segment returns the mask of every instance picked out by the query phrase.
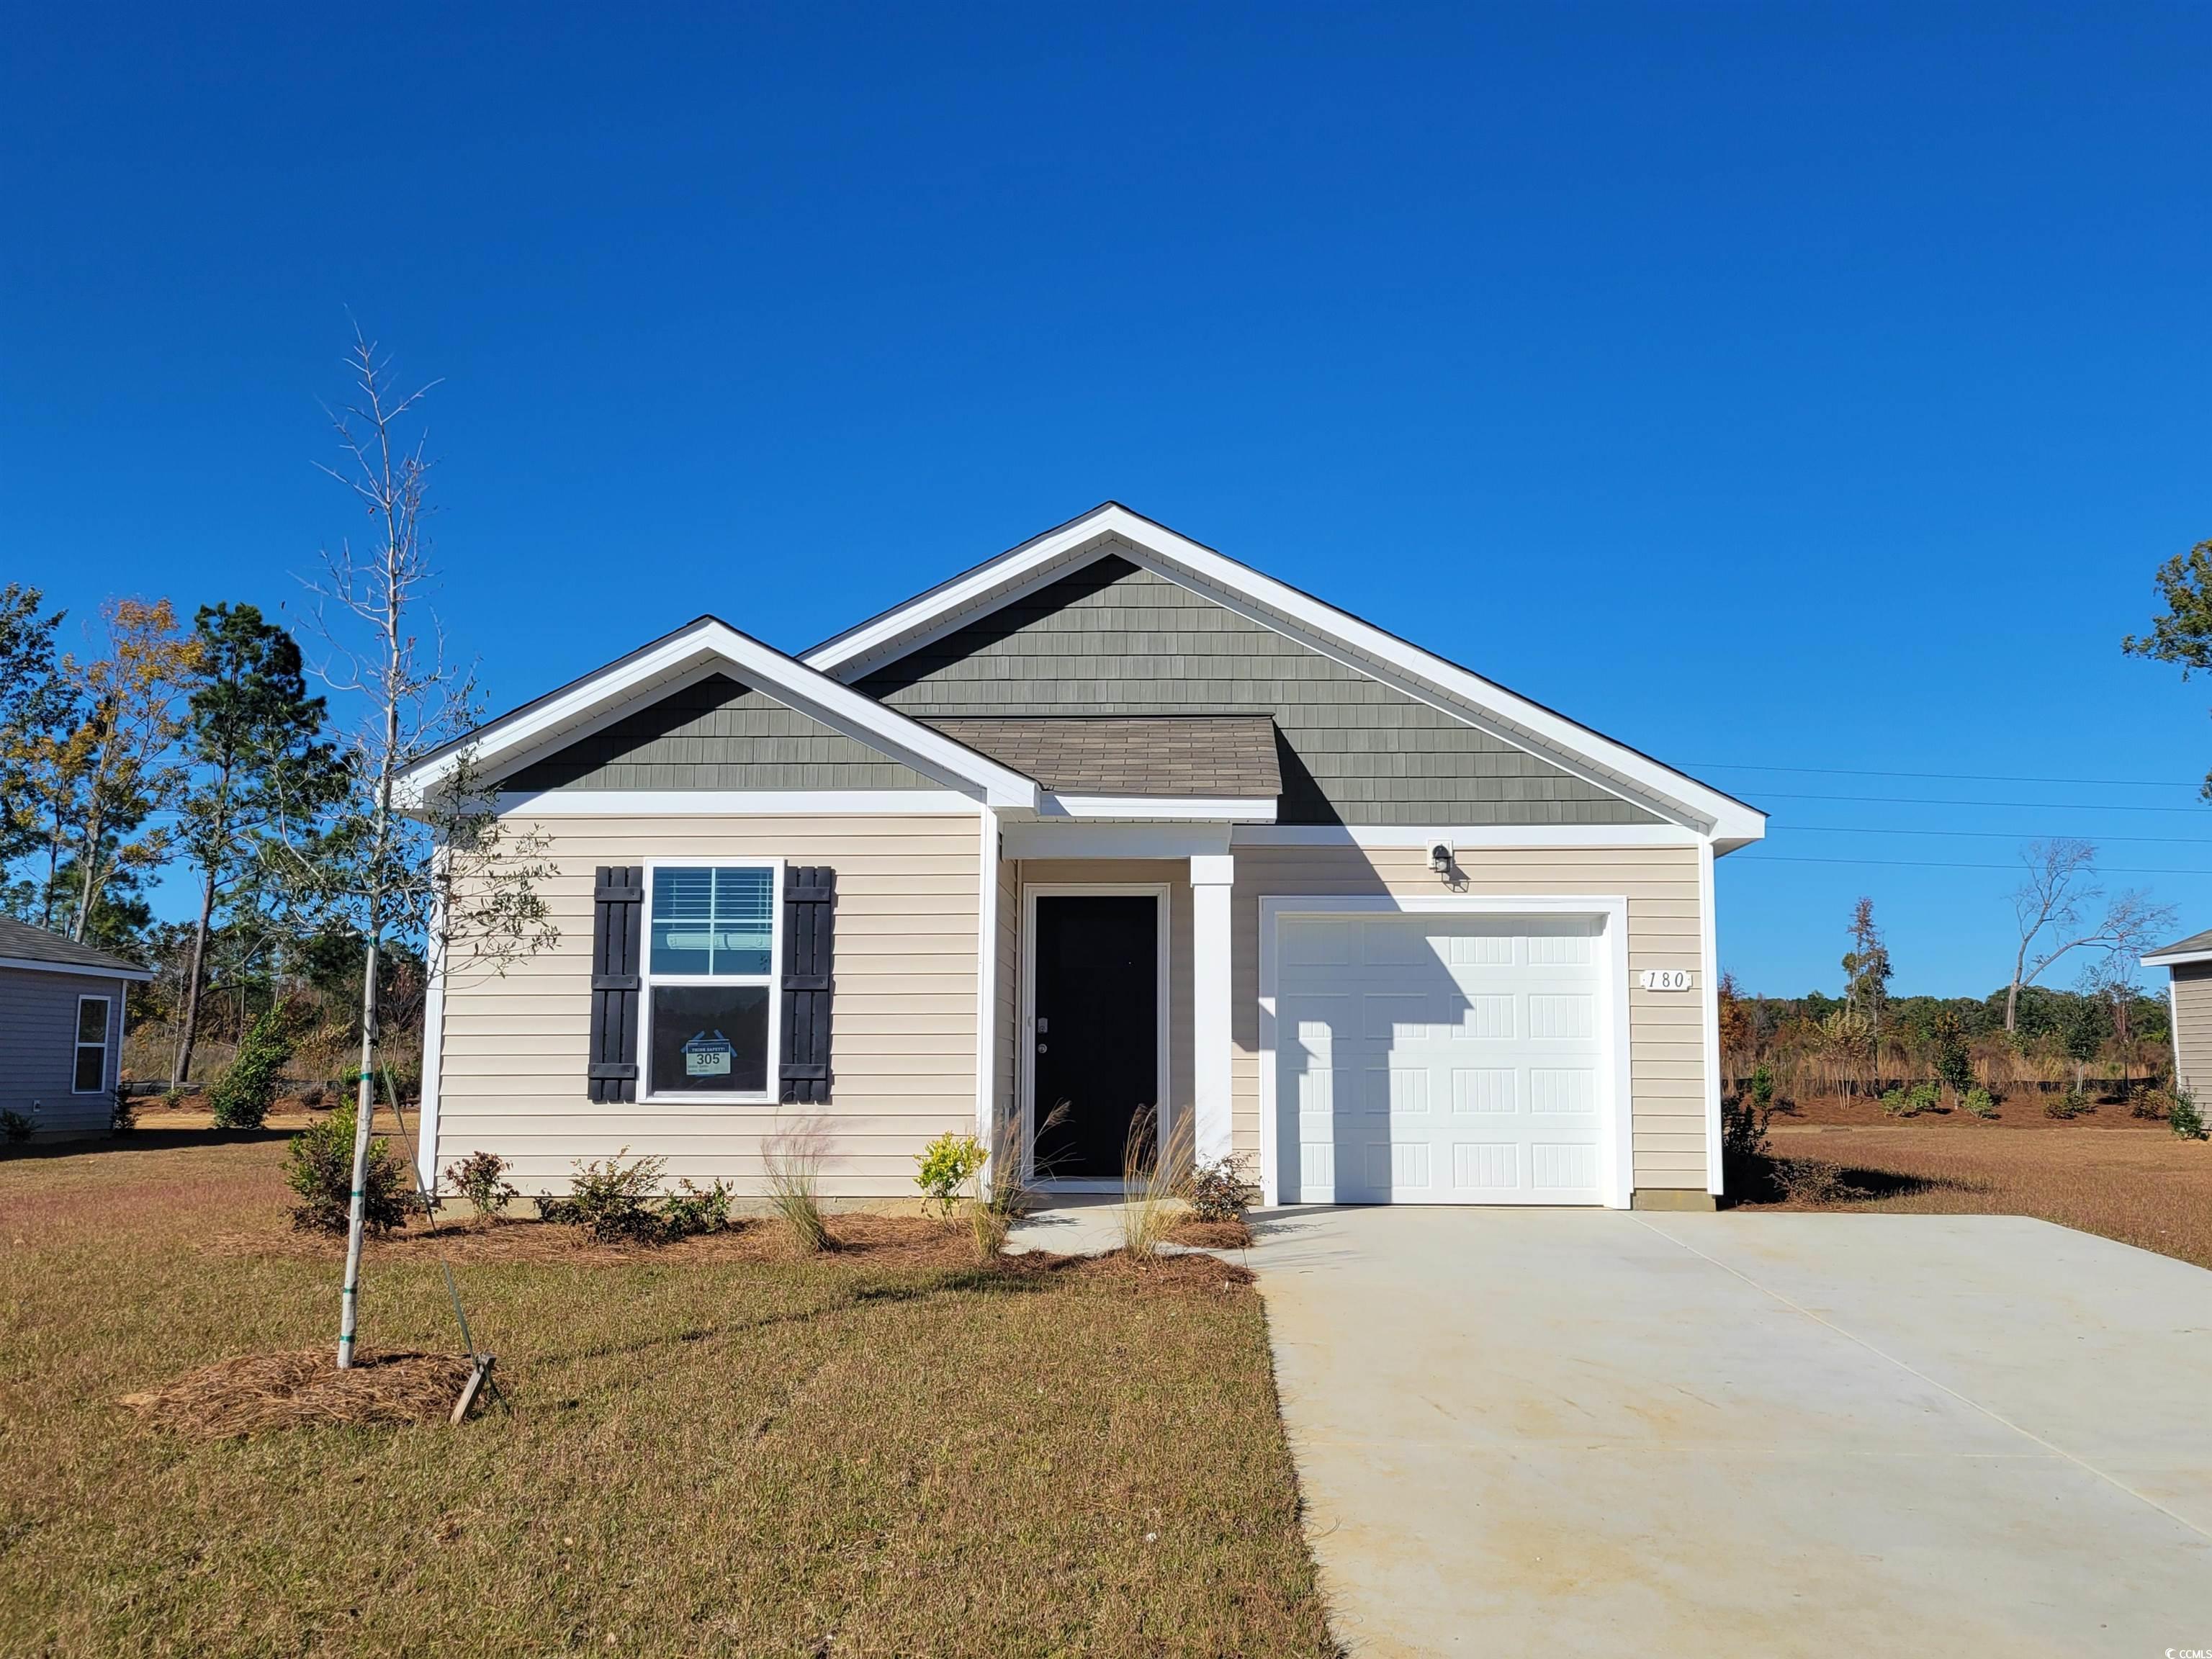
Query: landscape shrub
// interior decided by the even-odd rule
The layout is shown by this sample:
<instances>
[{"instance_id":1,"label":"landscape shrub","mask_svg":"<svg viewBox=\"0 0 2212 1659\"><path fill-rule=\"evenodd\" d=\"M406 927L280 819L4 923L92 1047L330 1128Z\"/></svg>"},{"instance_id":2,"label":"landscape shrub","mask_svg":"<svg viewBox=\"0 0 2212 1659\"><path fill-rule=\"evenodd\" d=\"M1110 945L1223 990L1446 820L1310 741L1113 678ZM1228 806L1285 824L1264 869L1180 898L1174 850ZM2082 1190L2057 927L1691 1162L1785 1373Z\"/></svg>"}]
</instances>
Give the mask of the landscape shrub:
<instances>
[{"instance_id":1,"label":"landscape shrub","mask_svg":"<svg viewBox=\"0 0 2212 1659\"><path fill-rule=\"evenodd\" d=\"M2094 1109L2093 1103L2084 1091L2077 1088L2067 1091L2057 1099L2046 1101L2043 1109L2047 1117L2062 1120L2070 1120Z\"/></svg>"},{"instance_id":2,"label":"landscape shrub","mask_svg":"<svg viewBox=\"0 0 2212 1659\"><path fill-rule=\"evenodd\" d=\"M1881 1097L1881 1108L1888 1115L1908 1118L1933 1109L1940 1103L1940 1090L1933 1082L1923 1082L1908 1088L1892 1088Z\"/></svg>"},{"instance_id":3,"label":"landscape shrub","mask_svg":"<svg viewBox=\"0 0 2212 1659\"><path fill-rule=\"evenodd\" d=\"M233 1062L208 1092L216 1127L229 1129L258 1129L263 1126L280 1082L282 1071L293 1054L289 1014L283 1005L273 1006L258 1018L246 1036Z\"/></svg>"},{"instance_id":4,"label":"landscape shrub","mask_svg":"<svg viewBox=\"0 0 2212 1659\"><path fill-rule=\"evenodd\" d=\"M1800 1158L1775 1159L1771 1169L1774 1182L1787 1200L1808 1203L1829 1203L1862 1199L1869 1195L1846 1179L1843 1167L1825 1159Z\"/></svg>"},{"instance_id":5,"label":"landscape shrub","mask_svg":"<svg viewBox=\"0 0 2212 1659\"><path fill-rule=\"evenodd\" d=\"M297 1200L291 1211L294 1225L301 1230L343 1235L349 1227L356 1108L349 1103L295 1137L287 1152L284 1179ZM365 1227L370 1233L383 1234L403 1227L415 1200L404 1166L380 1136L371 1139L363 1185Z\"/></svg>"},{"instance_id":6,"label":"landscape shrub","mask_svg":"<svg viewBox=\"0 0 2212 1659\"><path fill-rule=\"evenodd\" d=\"M720 1232L728 1227L732 1190L719 1179L702 1190L686 1179L678 1182L678 1191L664 1200L660 1213L662 1237L672 1240L692 1236Z\"/></svg>"},{"instance_id":7,"label":"landscape shrub","mask_svg":"<svg viewBox=\"0 0 2212 1659\"><path fill-rule=\"evenodd\" d=\"M2180 1138L2197 1140L2208 1139L2208 1129L2202 1115L2188 1089L2178 1086L2171 1091L2168 1103L2167 1120L2172 1133Z\"/></svg>"},{"instance_id":8,"label":"landscape shrub","mask_svg":"<svg viewBox=\"0 0 2212 1659\"><path fill-rule=\"evenodd\" d=\"M1244 1161L1242 1158L1230 1157L1199 1165L1194 1171L1187 1197L1194 1218L1208 1224L1241 1220L1253 1200L1255 1192L1244 1176Z\"/></svg>"},{"instance_id":9,"label":"landscape shrub","mask_svg":"<svg viewBox=\"0 0 2212 1659\"><path fill-rule=\"evenodd\" d=\"M1960 1097L1963 1109L1979 1118L1990 1119L1997 1115L1996 1102L1988 1090L1978 1086L1966 1089Z\"/></svg>"},{"instance_id":10,"label":"landscape shrub","mask_svg":"<svg viewBox=\"0 0 2212 1659\"><path fill-rule=\"evenodd\" d=\"M301 1089L299 1097L302 1107L310 1110L320 1109L325 1104L327 1096L325 1085L314 1084Z\"/></svg>"},{"instance_id":11,"label":"landscape shrub","mask_svg":"<svg viewBox=\"0 0 2212 1659\"><path fill-rule=\"evenodd\" d=\"M576 1227L599 1243L657 1243L663 1236L663 1221L650 1202L665 1170L665 1159L656 1156L625 1163L626 1146L613 1157L601 1161L579 1161L574 1165L568 1196L541 1202L540 1212L543 1219Z\"/></svg>"},{"instance_id":12,"label":"landscape shrub","mask_svg":"<svg viewBox=\"0 0 2212 1659\"><path fill-rule=\"evenodd\" d=\"M1962 1021L1956 1011L1946 1006L1936 1011L1930 1025L1933 1042L1932 1066L1936 1083L1955 1098L1962 1097L1976 1083L1972 1057L1967 1043Z\"/></svg>"},{"instance_id":13,"label":"landscape shrub","mask_svg":"<svg viewBox=\"0 0 2212 1659\"><path fill-rule=\"evenodd\" d=\"M985 1164L984 1149L972 1136L945 1132L932 1141L915 1158L919 1167L915 1181L925 1195L925 1207L934 1204L943 1219L950 1222L962 1190Z\"/></svg>"},{"instance_id":14,"label":"landscape shrub","mask_svg":"<svg viewBox=\"0 0 2212 1659\"><path fill-rule=\"evenodd\" d=\"M110 1132L119 1134L132 1133L137 1127L137 1107L125 1084L118 1084L112 1091Z\"/></svg>"},{"instance_id":15,"label":"landscape shrub","mask_svg":"<svg viewBox=\"0 0 2212 1659\"><path fill-rule=\"evenodd\" d=\"M481 1217L496 1217L503 1212L518 1192L503 1179L508 1166L505 1160L489 1152L477 1151L447 1169L446 1178Z\"/></svg>"},{"instance_id":16,"label":"landscape shrub","mask_svg":"<svg viewBox=\"0 0 2212 1659\"><path fill-rule=\"evenodd\" d=\"M32 1120L21 1113L12 1109L0 1110L0 1139L10 1145L19 1145L28 1140L33 1130Z\"/></svg>"}]
</instances>

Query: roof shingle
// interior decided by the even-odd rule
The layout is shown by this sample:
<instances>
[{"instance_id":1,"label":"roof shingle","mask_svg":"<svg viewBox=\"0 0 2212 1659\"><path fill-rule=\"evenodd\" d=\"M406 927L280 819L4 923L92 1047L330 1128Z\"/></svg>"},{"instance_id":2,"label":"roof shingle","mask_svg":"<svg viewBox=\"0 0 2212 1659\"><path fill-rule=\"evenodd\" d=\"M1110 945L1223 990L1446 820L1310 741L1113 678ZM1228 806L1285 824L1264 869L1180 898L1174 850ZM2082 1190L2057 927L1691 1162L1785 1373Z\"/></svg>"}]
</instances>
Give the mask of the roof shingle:
<instances>
[{"instance_id":1,"label":"roof shingle","mask_svg":"<svg viewBox=\"0 0 2212 1659\"><path fill-rule=\"evenodd\" d=\"M0 915L0 958L87 968L108 972L145 973L144 968L115 956L72 940L59 933Z\"/></svg>"},{"instance_id":2,"label":"roof shingle","mask_svg":"<svg viewBox=\"0 0 2212 1659\"><path fill-rule=\"evenodd\" d=\"M1273 721L1267 715L1158 716L938 717L924 723L1060 793L1156 798L1274 799L1282 790Z\"/></svg>"}]
</instances>

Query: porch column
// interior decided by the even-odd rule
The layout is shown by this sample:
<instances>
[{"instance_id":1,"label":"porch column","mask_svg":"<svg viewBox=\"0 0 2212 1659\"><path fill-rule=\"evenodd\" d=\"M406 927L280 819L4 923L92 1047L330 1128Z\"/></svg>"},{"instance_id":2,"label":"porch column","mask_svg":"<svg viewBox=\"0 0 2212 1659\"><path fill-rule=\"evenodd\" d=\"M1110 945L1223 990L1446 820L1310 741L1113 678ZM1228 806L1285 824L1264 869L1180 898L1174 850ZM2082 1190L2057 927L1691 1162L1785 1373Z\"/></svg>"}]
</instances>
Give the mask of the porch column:
<instances>
[{"instance_id":1,"label":"porch column","mask_svg":"<svg viewBox=\"0 0 2212 1659\"><path fill-rule=\"evenodd\" d=\"M1189 873L1193 898L1193 961L1194 1133L1195 1156L1203 1163L1226 1158L1231 1153L1231 885L1235 871L1232 854L1191 854Z\"/></svg>"}]
</instances>

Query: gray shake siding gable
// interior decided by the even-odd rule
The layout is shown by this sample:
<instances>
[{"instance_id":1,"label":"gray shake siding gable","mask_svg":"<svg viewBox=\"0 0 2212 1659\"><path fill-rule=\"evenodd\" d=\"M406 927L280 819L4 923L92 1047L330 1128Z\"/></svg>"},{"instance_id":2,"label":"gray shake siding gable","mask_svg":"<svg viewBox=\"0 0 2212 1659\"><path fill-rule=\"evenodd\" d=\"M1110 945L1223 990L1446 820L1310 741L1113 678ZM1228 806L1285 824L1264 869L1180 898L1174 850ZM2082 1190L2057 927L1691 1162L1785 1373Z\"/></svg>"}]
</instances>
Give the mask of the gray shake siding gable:
<instances>
[{"instance_id":1,"label":"gray shake siding gable","mask_svg":"<svg viewBox=\"0 0 2212 1659\"><path fill-rule=\"evenodd\" d=\"M1111 554L863 678L856 688L916 717L1267 714L1277 723L1283 787L1278 821L1285 823L1419 826L1658 823L1656 815L1316 653L1194 592Z\"/></svg>"},{"instance_id":2,"label":"gray shake siding gable","mask_svg":"<svg viewBox=\"0 0 2212 1659\"><path fill-rule=\"evenodd\" d=\"M717 673L633 714L503 780L508 789L734 790L933 789L939 786L902 763L730 678Z\"/></svg>"}]
</instances>

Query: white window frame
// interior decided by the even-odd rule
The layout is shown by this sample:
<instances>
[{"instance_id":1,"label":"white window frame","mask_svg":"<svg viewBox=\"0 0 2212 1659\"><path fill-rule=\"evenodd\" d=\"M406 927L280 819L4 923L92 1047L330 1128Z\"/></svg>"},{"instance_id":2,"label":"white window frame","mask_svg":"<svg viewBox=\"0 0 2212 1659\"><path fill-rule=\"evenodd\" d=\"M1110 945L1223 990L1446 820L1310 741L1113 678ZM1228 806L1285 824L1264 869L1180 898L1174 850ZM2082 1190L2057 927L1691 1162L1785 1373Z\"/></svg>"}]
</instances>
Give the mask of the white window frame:
<instances>
[{"instance_id":1,"label":"white window frame","mask_svg":"<svg viewBox=\"0 0 2212 1659\"><path fill-rule=\"evenodd\" d=\"M779 1101L786 861L779 857L725 855L647 860L640 971L639 1060L641 1073L638 1103L665 1106L741 1105L775 1107ZM763 975L656 975L651 969L654 872L661 868L767 869L771 872L771 934L769 969ZM764 1088L761 1091L701 1091L666 1094L652 1093L653 990L656 986L734 987L763 983L768 990L768 1020Z\"/></svg>"},{"instance_id":2,"label":"white window frame","mask_svg":"<svg viewBox=\"0 0 2212 1659\"><path fill-rule=\"evenodd\" d=\"M100 994L80 994L76 1000L76 1009L73 1025L70 1074L70 1091L74 1096L88 1097L106 1093L108 1088L109 1054L114 1045L114 998ZM102 1041L99 1046L101 1052L100 1083L93 1089L85 1090L76 1087L77 1063L84 1048L93 1046L81 1039L82 1006L88 1002L99 1002L106 1007Z\"/></svg>"}]
</instances>

